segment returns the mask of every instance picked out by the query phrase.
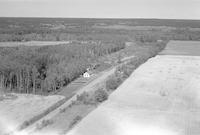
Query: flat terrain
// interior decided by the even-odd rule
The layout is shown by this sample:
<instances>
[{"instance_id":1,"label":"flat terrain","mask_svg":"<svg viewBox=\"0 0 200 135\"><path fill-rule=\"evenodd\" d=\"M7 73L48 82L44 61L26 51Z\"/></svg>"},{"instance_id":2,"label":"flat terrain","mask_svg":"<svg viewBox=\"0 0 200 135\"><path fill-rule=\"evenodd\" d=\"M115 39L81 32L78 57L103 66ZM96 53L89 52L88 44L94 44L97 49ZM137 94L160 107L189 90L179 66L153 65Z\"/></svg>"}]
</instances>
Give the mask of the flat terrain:
<instances>
[{"instance_id":1,"label":"flat terrain","mask_svg":"<svg viewBox=\"0 0 200 135\"><path fill-rule=\"evenodd\" d=\"M23 132L27 133L31 135L60 135L58 134L65 132L63 131L69 130L69 126L70 124L77 115L84 117L96 107L92 106L88 105L89 106L81 105L75 105L75 107L66 109L66 111L62 113L61 112L60 110L67 108L71 103L72 101L76 101L77 95L79 95L84 92L94 91L101 87L102 83L111 75L116 71L116 66L105 71L99 73L97 78L91 81L91 82L84 86L79 89L76 90L76 93L73 94L75 95L71 98L61 106L44 117L23 131ZM52 124L47 126L42 129L38 130L37 127L43 120L52 120L53 122Z\"/></svg>"},{"instance_id":2,"label":"flat terrain","mask_svg":"<svg viewBox=\"0 0 200 135\"><path fill-rule=\"evenodd\" d=\"M89 78L88 79L84 78L81 77L73 82L68 86L61 91L57 93L63 95L68 98L67 94L68 95L74 95L70 99L61 106L44 117L23 131L31 135L58 135L64 133L65 133L71 128L71 124L77 116L81 116L79 117L83 118L96 108L96 106L92 105L77 104L72 107L68 107L71 102L76 100L78 94L80 95L81 93L86 92L96 91L97 89L102 87L102 85L110 75L114 74L116 70L118 65L117 65L101 72L94 74ZM54 122L41 129L36 128L43 120L50 120ZM123 64L124 63L125 63L135 56L128 56L130 57L125 57L121 60ZM64 111L60 111L64 109L66 110ZM78 83L80 84L75 84ZM82 87L81 85L82 82Z\"/></svg>"},{"instance_id":3,"label":"flat terrain","mask_svg":"<svg viewBox=\"0 0 200 135\"><path fill-rule=\"evenodd\" d=\"M65 44L69 44L69 42L67 41L29 41L27 42L0 42L0 47L10 47L25 46L43 46L58 45Z\"/></svg>"},{"instance_id":4,"label":"flat terrain","mask_svg":"<svg viewBox=\"0 0 200 135\"><path fill-rule=\"evenodd\" d=\"M163 30L164 29L171 30L176 29L174 27L160 26L136 26L122 25L112 25L100 26L96 25L98 26L92 26L95 28L111 29L117 29L132 30L152 30L152 29L156 30L154 29L159 30Z\"/></svg>"},{"instance_id":5,"label":"flat terrain","mask_svg":"<svg viewBox=\"0 0 200 135\"><path fill-rule=\"evenodd\" d=\"M44 96L21 94L11 94L8 96L1 96L0 105L0 129L0 134L4 134L2 133L13 131L17 128L22 125L22 123L34 117L39 115L45 111L45 110L64 98L63 96Z\"/></svg>"},{"instance_id":6,"label":"flat terrain","mask_svg":"<svg viewBox=\"0 0 200 135\"><path fill-rule=\"evenodd\" d=\"M193 54L194 46L189 49L184 49L185 53L179 45L172 45L176 41L169 42L169 47L174 46L179 53L175 53L172 56L170 51L167 53L168 46L164 52L169 55L159 55L149 60L138 68L133 73L109 98L106 102L101 105L94 111L84 118L75 128L70 131L67 135L133 135L200 135L200 91L199 93L200 85L200 56L189 56L189 54ZM184 42L183 46L190 48L186 45L194 43L192 42ZM195 47L199 44L195 42ZM185 55L180 55L183 51ZM200 51L197 47L196 49Z\"/></svg>"},{"instance_id":7,"label":"flat terrain","mask_svg":"<svg viewBox=\"0 0 200 135\"><path fill-rule=\"evenodd\" d=\"M121 85L110 97L108 101L107 101L81 121L68 135L122 135L131 135L135 134L140 135L200 135L200 130L199 126L200 120L200 91L199 93L200 86L198 82L200 81L200 57L180 56L158 56L153 58L143 65L132 74L130 78Z\"/></svg>"},{"instance_id":8,"label":"flat terrain","mask_svg":"<svg viewBox=\"0 0 200 135\"><path fill-rule=\"evenodd\" d=\"M196 56L200 56L200 42L198 41L176 41L174 40L173 42L173 40L169 42L166 47L165 50L160 53L160 55L181 55Z\"/></svg>"}]
</instances>

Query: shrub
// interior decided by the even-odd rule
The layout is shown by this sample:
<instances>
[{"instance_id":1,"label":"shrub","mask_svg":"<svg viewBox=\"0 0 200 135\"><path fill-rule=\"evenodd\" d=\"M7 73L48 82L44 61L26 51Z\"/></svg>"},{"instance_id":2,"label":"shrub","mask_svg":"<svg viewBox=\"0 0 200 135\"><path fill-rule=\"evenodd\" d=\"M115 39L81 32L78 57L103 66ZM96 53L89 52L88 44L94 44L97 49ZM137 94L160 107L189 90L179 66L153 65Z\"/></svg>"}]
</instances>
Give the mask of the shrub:
<instances>
[{"instance_id":1,"label":"shrub","mask_svg":"<svg viewBox=\"0 0 200 135\"><path fill-rule=\"evenodd\" d=\"M65 112L67 108L62 108L64 109L60 109L60 113L64 113Z\"/></svg>"},{"instance_id":2,"label":"shrub","mask_svg":"<svg viewBox=\"0 0 200 135\"><path fill-rule=\"evenodd\" d=\"M84 101L88 100L89 96L90 95L86 92L81 93L83 94L77 95L77 101L79 101L86 102Z\"/></svg>"},{"instance_id":3,"label":"shrub","mask_svg":"<svg viewBox=\"0 0 200 135\"><path fill-rule=\"evenodd\" d=\"M122 56L119 54L117 57L117 62L118 64L122 62L121 58L122 60Z\"/></svg>"},{"instance_id":4,"label":"shrub","mask_svg":"<svg viewBox=\"0 0 200 135\"><path fill-rule=\"evenodd\" d=\"M115 90L121 83L121 79L120 78L115 76L111 76L106 82L106 89L109 90Z\"/></svg>"},{"instance_id":5,"label":"shrub","mask_svg":"<svg viewBox=\"0 0 200 135\"><path fill-rule=\"evenodd\" d=\"M49 125L53 124L53 120L43 120L41 123L36 125L36 129L41 130L43 128L48 126Z\"/></svg>"},{"instance_id":6,"label":"shrub","mask_svg":"<svg viewBox=\"0 0 200 135\"><path fill-rule=\"evenodd\" d=\"M97 89L99 90L95 91L94 96L96 102L99 103L97 102L102 102L108 99L108 94L105 90L101 89Z\"/></svg>"},{"instance_id":7,"label":"shrub","mask_svg":"<svg viewBox=\"0 0 200 135\"><path fill-rule=\"evenodd\" d=\"M80 120L81 122L82 117L78 115L78 116L75 117L70 124L69 127L70 128L74 127L74 125L76 125Z\"/></svg>"},{"instance_id":8,"label":"shrub","mask_svg":"<svg viewBox=\"0 0 200 135\"><path fill-rule=\"evenodd\" d=\"M77 100L75 101L81 102L86 105L91 105L96 104L94 99L94 95L90 92L91 93L85 92L81 93L83 94L77 95Z\"/></svg>"},{"instance_id":9,"label":"shrub","mask_svg":"<svg viewBox=\"0 0 200 135\"><path fill-rule=\"evenodd\" d=\"M31 123L30 121L25 121L19 128L19 129L23 129L29 126Z\"/></svg>"},{"instance_id":10,"label":"shrub","mask_svg":"<svg viewBox=\"0 0 200 135\"><path fill-rule=\"evenodd\" d=\"M125 78L129 77L133 70L134 70L134 66L128 65L129 63L127 65L123 65L118 68L117 71L121 73L123 78Z\"/></svg>"}]
</instances>

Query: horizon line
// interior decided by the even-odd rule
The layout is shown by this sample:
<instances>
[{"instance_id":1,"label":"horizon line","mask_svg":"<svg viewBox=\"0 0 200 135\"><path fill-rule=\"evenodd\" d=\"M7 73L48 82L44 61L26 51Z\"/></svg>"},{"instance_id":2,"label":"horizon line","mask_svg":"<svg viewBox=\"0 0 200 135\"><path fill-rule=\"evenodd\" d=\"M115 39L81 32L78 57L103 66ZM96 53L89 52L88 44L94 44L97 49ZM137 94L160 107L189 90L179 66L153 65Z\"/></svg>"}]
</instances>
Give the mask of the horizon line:
<instances>
[{"instance_id":1,"label":"horizon line","mask_svg":"<svg viewBox=\"0 0 200 135\"><path fill-rule=\"evenodd\" d=\"M193 19L177 18L151 18L135 17L136 18L129 17L131 18L127 17L129 18L111 17L49 17L33 16L34 17L26 16L18 16L20 17L12 16L0 16L0 18L42 18L46 19L44 18L49 19L114 19L112 20L116 19L129 20L134 19L138 19L153 20L189 20L200 21L200 19Z\"/></svg>"}]
</instances>

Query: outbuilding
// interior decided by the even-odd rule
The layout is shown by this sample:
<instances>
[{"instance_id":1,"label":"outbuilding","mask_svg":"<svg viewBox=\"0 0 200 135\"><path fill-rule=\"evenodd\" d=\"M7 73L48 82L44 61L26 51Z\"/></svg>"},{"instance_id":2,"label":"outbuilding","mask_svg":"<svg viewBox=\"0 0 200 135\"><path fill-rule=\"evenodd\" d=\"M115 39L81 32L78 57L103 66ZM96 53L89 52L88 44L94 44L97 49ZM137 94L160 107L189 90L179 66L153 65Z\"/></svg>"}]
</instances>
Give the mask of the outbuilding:
<instances>
[{"instance_id":1,"label":"outbuilding","mask_svg":"<svg viewBox=\"0 0 200 135\"><path fill-rule=\"evenodd\" d=\"M83 75L84 78L89 78L90 76L91 75L87 72L86 71Z\"/></svg>"}]
</instances>

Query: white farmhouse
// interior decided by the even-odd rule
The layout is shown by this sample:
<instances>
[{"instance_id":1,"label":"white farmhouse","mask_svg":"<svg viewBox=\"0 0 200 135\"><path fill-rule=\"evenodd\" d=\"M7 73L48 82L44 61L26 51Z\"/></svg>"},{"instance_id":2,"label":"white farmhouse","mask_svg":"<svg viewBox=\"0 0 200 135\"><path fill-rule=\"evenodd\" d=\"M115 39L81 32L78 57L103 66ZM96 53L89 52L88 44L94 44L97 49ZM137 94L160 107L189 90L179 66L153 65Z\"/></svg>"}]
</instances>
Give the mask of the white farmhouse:
<instances>
[{"instance_id":1,"label":"white farmhouse","mask_svg":"<svg viewBox=\"0 0 200 135\"><path fill-rule=\"evenodd\" d=\"M84 78L89 78L90 76L91 75L87 72L86 71L83 75Z\"/></svg>"}]
</instances>

